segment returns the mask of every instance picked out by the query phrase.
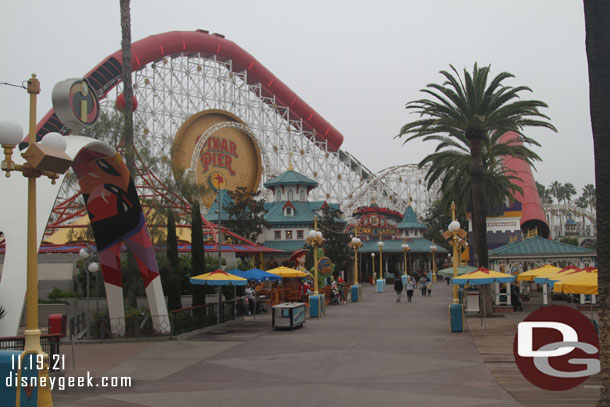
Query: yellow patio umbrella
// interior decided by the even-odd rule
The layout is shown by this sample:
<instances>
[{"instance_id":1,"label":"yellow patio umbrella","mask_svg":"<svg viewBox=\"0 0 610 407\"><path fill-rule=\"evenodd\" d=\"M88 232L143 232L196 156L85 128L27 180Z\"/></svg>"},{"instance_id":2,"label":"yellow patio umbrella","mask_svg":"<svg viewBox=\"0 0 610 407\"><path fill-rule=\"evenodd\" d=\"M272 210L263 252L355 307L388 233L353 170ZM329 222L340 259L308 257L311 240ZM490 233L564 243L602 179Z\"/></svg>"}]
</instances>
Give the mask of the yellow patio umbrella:
<instances>
[{"instance_id":1,"label":"yellow patio umbrella","mask_svg":"<svg viewBox=\"0 0 610 407\"><path fill-rule=\"evenodd\" d=\"M497 282L502 283L510 283L515 280L515 276L511 274L507 274L492 270L489 270L485 268L480 268L476 270L458 277L452 278L452 284L465 285L465 284L478 285L484 285ZM485 312L485 306L482 307L481 322L484 326ZM484 295L484 290L480 293ZM484 296L483 303L485 302Z\"/></svg>"},{"instance_id":2,"label":"yellow patio umbrella","mask_svg":"<svg viewBox=\"0 0 610 407\"><path fill-rule=\"evenodd\" d=\"M221 298L222 300L221 286L225 285L242 286L247 285L248 281L247 279L228 273L219 269L214 271L196 276L189 279L190 283L196 285L212 285L218 287L218 299L217 322L217 330L221 329L220 328Z\"/></svg>"},{"instance_id":3,"label":"yellow patio umbrella","mask_svg":"<svg viewBox=\"0 0 610 407\"><path fill-rule=\"evenodd\" d=\"M520 281L534 281L535 277L539 277L543 274L550 273L554 273L562 269L561 268L548 264L535 269L529 270L525 272L518 275L517 280Z\"/></svg>"},{"instance_id":4,"label":"yellow patio umbrella","mask_svg":"<svg viewBox=\"0 0 610 407\"><path fill-rule=\"evenodd\" d=\"M580 270L578 266L570 265L566 267L559 270L553 271L549 270L544 272L540 274L534 278L535 283L540 284L547 284L550 282L552 287L552 283L561 279L563 276L578 270Z\"/></svg>"},{"instance_id":5,"label":"yellow patio umbrella","mask_svg":"<svg viewBox=\"0 0 610 407\"><path fill-rule=\"evenodd\" d=\"M214 285L218 286L227 285L238 285L240 286L247 285L248 281L247 279L228 273L222 270L218 270L203 274L190 278L189 280L191 284L200 285Z\"/></svg>"},{"instance_id":6,"label":"yellow patio umbrella","mask_svg":"<svg viewBox=\"0 0 610 407\"><path fill-rule=\"evenodd\" d=\"M553 291L561 293L578 294L598 294L598 275L596 267L588 270L584 269L566 275L554 283Z\"/></svg>"},{"instance_id":7,"label":"yellow patio umbrella","mask_svg":"<svg viewBox=\"0 0 610 407\"><path fill-rule=\"evenodd\" d=\"M266 272L278 275L282 277L304 277L308 276L308 273L303 272L296 269L283 266L282 266L269 270Z\"/></svg>"}]
</instances>

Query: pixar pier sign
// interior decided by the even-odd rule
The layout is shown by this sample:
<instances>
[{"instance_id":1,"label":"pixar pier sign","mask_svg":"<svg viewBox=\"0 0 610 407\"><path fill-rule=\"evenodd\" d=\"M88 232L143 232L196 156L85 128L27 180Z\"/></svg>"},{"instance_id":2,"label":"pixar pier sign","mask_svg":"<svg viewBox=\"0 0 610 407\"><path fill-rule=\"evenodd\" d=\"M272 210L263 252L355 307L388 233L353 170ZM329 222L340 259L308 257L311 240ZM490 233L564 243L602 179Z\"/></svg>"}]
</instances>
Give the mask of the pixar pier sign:
<instances>
[{"instance_id":1,"label":"pixar pier sign","mask_svg":"<svg viewBox=\"0 0 610 407\"><path fill-rule=\"evenodd\" d=\"M182 173L187 173L195 184L203 187L200 198L200 203L206 208L210 208L216 197L219 190L234 191L242 186L248 192L254 192L258 190L262 174L262 156L255 135L242 119L227 111L212 109L199 112L189 117L179 128L172 146L172 168L175 178L179 179Z\"/></svg>"}]
</instances>

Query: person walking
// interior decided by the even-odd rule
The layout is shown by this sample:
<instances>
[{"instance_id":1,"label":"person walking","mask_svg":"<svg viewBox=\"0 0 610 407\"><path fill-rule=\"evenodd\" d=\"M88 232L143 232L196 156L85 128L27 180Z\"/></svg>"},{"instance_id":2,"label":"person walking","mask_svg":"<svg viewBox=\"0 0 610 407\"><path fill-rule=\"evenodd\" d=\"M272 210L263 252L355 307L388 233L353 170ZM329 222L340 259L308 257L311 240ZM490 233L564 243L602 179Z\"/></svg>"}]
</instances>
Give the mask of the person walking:
<instances>
[{"instance_id":1,"label":"person walking","mask_svg":"<svg viewBox=\"0 0 610 407\"><path fill-rule=\"evenodd\" d=\"M397 295L396 303L397 302L401 302L401 297L403 289L403 285L402 280L399 276L398 278L395 278L394 285L394 290L396 291Z\"/></svg>"},{"instance_id":2,"label":"person walking","mask_svg":"<svg viewBox=\"0 0 610 407\"><path fill-rule=\"evenodd\" d=\"M426 287L427 279L424 274L419 280L418 283L419 284L422 296L426 296L426 291L427 293Z\"/></svg>"},{"instance_id":3,"label":"person walking","mask_svg":"<svg viewBox=\"0 0 610 407\"><path fill-rule=\"evenodd\" d=\"M414 289L415 284L413 278L410 276L408 276L405 289L407 294L408 302L412 302L411 301L413 295Z\"/></svg>"},{"instance_id":4,"label":"person walking","mask_svg":"<svg viewBox=\"0 0 610 407\"><path fill-rule=\"evenodd\" d=\"M427 282L425 286L425 287L427 291L427 295L430 296L431 294L432 282L431 280L427 280Z\"/></svg>"}]
</instances>

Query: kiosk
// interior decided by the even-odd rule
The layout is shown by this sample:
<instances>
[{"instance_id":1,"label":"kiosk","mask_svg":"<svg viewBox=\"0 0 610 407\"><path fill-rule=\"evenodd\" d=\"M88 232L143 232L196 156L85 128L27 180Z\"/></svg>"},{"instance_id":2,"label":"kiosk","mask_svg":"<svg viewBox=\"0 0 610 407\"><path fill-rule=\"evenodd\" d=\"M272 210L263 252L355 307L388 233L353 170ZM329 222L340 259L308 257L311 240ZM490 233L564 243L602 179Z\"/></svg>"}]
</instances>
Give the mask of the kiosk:
<instances>
[{"instance_id":1,"label":"kiosk","mask_svg":"<svg viewBox=\"0 0 610 407\"><path fill-rule=\"evenodd\" d=\"M305 323L305 303L284 303L271 307L273 308L272 319L272 328L288 328L292 329L296 327L301 326Z\"/></svg>"}]
</instances>

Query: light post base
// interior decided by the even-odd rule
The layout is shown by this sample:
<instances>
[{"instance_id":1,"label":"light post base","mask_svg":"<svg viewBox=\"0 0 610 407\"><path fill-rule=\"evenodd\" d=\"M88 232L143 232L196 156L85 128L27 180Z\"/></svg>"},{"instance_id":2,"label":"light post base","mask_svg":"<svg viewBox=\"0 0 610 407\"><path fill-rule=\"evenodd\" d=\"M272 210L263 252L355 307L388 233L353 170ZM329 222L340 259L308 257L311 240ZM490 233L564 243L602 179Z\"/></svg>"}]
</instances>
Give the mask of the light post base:
<instances>
[{"instance_id":1,"label":"light post base","mask_svg":"<svg viewBox=\"0 0 610 407\"><path fill-rule=\"evenodd\" d=\"M309 302L310 318L316 317L319 318L324 317L325 313L325 294L315 294L309 296Z\"/></svg>"},{"instance_id":2,"label":"light post base","mask_svg":"<svg viewBox=\"0 0 610 407\"><path fill-rule=\"evenodd\" d=\"M383 293L385 288L386 282L386 280L384 279L378 279L376 282L376 292L381 293Z\"/></svg>"},{"instance_id":3,"label":"light post base","mask_svg":"<svg viewBox=\"0 0 610 407\"><path fill-rule=\"evenodd\" d=\"M351 302L362 302L362 296L361 285L357 284L351 286Z\"/></svg>"},{"instance_id":4,"label":"light post base","mask_svg":"<svg viewBox=\"0 0 610 407\"><path fill-rule=\"evenodd\" d=\"M464 332L464 325L463 304L449 304L450 328L450 332Z\"/></svg>"}]
</instances>

